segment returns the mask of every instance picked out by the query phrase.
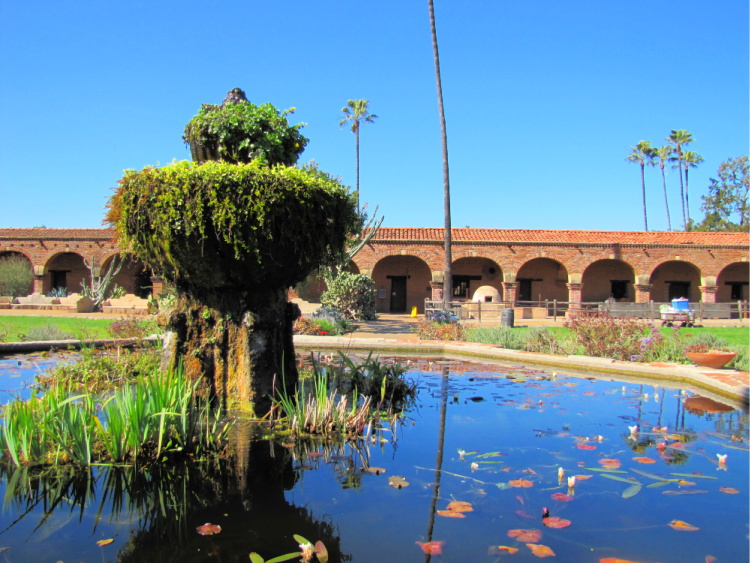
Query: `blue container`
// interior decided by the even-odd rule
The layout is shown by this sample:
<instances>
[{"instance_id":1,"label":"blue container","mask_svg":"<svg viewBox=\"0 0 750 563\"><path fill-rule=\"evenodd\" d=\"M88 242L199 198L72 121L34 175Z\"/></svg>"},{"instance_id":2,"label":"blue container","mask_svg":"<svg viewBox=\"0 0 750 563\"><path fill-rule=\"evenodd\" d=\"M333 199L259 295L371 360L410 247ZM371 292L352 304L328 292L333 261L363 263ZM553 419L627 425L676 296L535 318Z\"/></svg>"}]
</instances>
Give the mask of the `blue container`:
<instances>
[{"instance_id":1,"label":"blue container","mask_svg":"<svg viewBox=\"0 0 750 563\"><path fill-rule=\"evenodd\" d=\"M672 299L672 307L679 311L689 311L689 300L685 298Z\"/></svg>"}]
</instances>

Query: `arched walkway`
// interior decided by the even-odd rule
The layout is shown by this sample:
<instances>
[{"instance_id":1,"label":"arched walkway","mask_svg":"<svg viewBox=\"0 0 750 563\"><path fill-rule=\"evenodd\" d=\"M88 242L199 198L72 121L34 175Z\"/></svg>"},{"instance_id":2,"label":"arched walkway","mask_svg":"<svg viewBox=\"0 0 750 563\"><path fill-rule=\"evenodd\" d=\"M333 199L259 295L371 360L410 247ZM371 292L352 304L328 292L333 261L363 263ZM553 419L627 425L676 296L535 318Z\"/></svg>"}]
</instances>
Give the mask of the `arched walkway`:
<instances>
[{"instance_id":1,"label":"arched walkway","mask_svg":"<svg viewBox=\"0 0 750 563\"><path fill-rule=\"evenodd\" d=\"M549 300L568 301L568 272L564 265L555 260L547 258L535 258L525 263L519 270L516 276L517 288L517 303L524 306L524 302Z\"/></svg>"},{"instance_id":2,"label":"arched walkway","mask_svg":"<svg viewBox=\"0 0 750 563\"><path fill-rule=\"evenodd\" d=\"M749 291L750 263L746 262L736 262L725 267L718 276L717 283L716 302L747 301Z\"/></svg>"},{"instance_id":3,"label":"arched walkway","mask_svg":"<svg viewBox=\"0 0 750 563\"><path fill-rule=\"evenodd\" d=\"M650 278L651 290L651 300L660 303L669 302L673 299L685 297L691 302L701 302L700 285L700 270L691 263L680 261L668 261L657 266L652 273Z\"/></svg>"},{"instance_id":4,"label":"arched walkway","mask_svg":"<svg viewBox=\"0 0 750 563\"><path fill-rule=\"evenodd\" d=\"M634 283L635 279L632 267L624 261L612 259L603 259L592 263L585 270L582 277L582 302L602 302L611 297L620 302L634 302L635 296Z\"/></svg>"},{"instance_id":5,"label":"arched walkway","mask_svg":"<svg viewBox=\"0 0 750 563\"><path fill-rule=\"evenodd\" d=\"M502 301L503 289L503 274L500 266L491 259L476 257L465 257L452 262L453 300L471 300L474 293L480 286L490 286L498 290Z\"/></svg>"},{"instance_id":6,"label":"arched walkway","mask_svg":"<svg viewBox=\"0 0 750 563\"><path fill-rule=\"evenodd\" d=\"M377 291L376 300L376 310L380 312L401 313L411 312L412 307L416 307L419 313L424 313L424 299L431 297L431 289L430 284L432 276L429 266L421 258L405 255L387 256L376 263L373 269L372 276Z\"/></svg>"},{"instance_id":7,"label":"arched walkway","mask_svg":"<svg viewBox=\"0 0 750 563\"><path fill-rule=\"evenodd\" d=\"M53 290L60 289L65 289L69 293L81 293L81 282L90 280L90 274L88 269L84 263L83 257L79 254L71 252L64 252L51 257L47 262L44 268L43 287L43 293L46 294Z\"/></svg>"},{"instance_id":8,"label":"arched walkway","mask_svg":"<svg viewBox=\"0 0 750 563\"><path fill-rule=\"evenodd\" d=\"M111 291L117 286L122 287L126 293L133 294L142 298L148 298L152 293L152 275L151 270L144 265L141 261L127 258L120 271L114 278L110 286ZM119 259L119 255L114 255L107 258L102 265L100 273L103 277L114 262L115 257Z\"/></svg>"}]
</instances>

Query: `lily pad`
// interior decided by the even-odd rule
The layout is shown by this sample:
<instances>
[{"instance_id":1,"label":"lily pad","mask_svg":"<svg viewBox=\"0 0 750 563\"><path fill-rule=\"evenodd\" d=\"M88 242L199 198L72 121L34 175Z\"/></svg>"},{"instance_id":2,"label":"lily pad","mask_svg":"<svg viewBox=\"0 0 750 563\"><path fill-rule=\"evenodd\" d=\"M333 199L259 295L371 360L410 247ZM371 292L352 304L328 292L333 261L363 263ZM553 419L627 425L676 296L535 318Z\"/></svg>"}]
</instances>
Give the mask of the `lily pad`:
<instances>
[{"instance_id":1,"label":"lily pad","mask_svg":"<svg viewBox=\"0 0 750 563\"><path fill-rule=\"evenodd\" d=\"M403 476L393 476L389 478L389 485L395 488L400 489L410 486Z\"/></svg>"},{"instance_id":2,"label":"lily pad","mask_svg":"<svg viewBox=\"0 0 750 563\"><path fill-rule=\"evenodd\" d=\"M205 524L196 528L196 531L201 535L212 535L217 534L221 532L221 526L208 523Z\"/></svg>"},{"instance_id":3,"label":"lily pad","mask_svg":"<svg viewBox=\"0 0 750 563\"><path fill-rule=\"evenodd\" d=\"M111 538L109 539L105 539L96 541L98 547L99 545L100 547L112 544L115 540Z\"/></svg>"}]
</instances>

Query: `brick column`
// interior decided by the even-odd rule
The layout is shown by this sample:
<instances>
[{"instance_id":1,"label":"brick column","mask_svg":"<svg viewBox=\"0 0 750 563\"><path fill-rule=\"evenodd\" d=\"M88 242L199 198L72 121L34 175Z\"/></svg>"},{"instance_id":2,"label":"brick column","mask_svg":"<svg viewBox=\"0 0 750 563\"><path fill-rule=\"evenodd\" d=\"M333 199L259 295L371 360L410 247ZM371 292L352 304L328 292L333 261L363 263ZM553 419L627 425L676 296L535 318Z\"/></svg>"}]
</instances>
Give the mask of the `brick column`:
<instances>
[{"instance_id":1,"label":"brick column","mask_svg":"<svg viewBox=\"0 0 750 563\"><path fill-rule=\"evenodd\" d=\"M583 283L566 283L569 293L568 299L570 303L569 310L580 310L581 308L582 295Z\"/></svg>"},{"instance_id":2,"label":"brick column","mask_svg":"<svg viewBox=\"0 0 750 563\"><path fill-rule=\"evenodd\" d=\"M430 281L431 293L431 300L438 301L442 301L443 297L443 284L444 283L440 282Z\"/></svg>"},{"instance_id":3,"label":"brick column","mask_svg":"<svg viewBox=\"0 0 750 563\"><path fill-rule=\"evenodd\" d=\"M151 276L152 288L152 294L153 298L157 298L162 291L164 287L164 281L161 277Z\"/></svg>"},{"instance_id":4,"label":"brick column","mask_svg":"<svg viewBox=\"0 0 750 563\"><path fill-rule=\"evenodd\" d=\"M634 284L635 294L635 303L646 303L650 302L651 298L651 292L653 288L653 284Z\"/></svg>"},{"instance_id":5,"label":"brick column","mask_svg":"<svg viewBox=\"0 0 750 563\"><path fill-rule=\"evenodd\" d=\"M44 294L44 275L33 275L33 293Z\"/></svg>"},{"instance_id":6,"label":"brick column","mask_svg":"<svg viewBox=\"0 0 750 563\"><path fill-rule=\"evenodd\" d=\"M503 282L504 292L504 301L509 302L511 307L515 307L517 302L517 282Z\"/></svg>"},{"instance_id":7,"label":"brick column","mask_svg":"<svg viewBox=\"0 0 750 563\"><path fill-rule=\"evenodd\" d=\"M701 301L704 303L716 303L716 294L718 287L716 286L699 286L701 293Z\"/></svg>"}]
</instances>

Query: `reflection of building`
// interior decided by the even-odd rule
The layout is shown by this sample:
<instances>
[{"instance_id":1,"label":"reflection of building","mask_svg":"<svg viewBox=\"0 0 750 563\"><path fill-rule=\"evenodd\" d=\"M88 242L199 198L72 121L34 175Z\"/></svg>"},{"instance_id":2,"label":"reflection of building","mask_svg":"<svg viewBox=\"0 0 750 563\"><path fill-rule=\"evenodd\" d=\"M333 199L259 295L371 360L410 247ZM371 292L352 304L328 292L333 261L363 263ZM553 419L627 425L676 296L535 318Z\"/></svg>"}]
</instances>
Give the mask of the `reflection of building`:
<instances>
[{"instance_id":1,"label":"reflection of building","mask_svg":"<svg viewBox=\"0 0 750 563\"><path fill-rule=\"evenodd\" d=\"M748 254L750 242L746 233L625 232L505 229L453 229L453 300L471 299L480 286L495 288L504 302L513 304L551 300L566 302L601 302L611 297L619 301L644 302L665 302L677 297L686 297L694 302L725 302L748 299ZM371 276L377 288L377 309L381 312L408 312L414 306L422 313L425 299L442 290L444 257L442 229L422 228L381 228L376 237L352 260L351 271ZM76 292L88 271L84 264L93 258L96 267L104 268L119 251L112 239L112 231L105 229L0 229L0 258L17 253L28 259L35 273L34 290L43 294L60 285ZM114 281L131 293L149 293L151 284L149 273L137 262L126 265Z\"/></svg>"}]
</instances>

